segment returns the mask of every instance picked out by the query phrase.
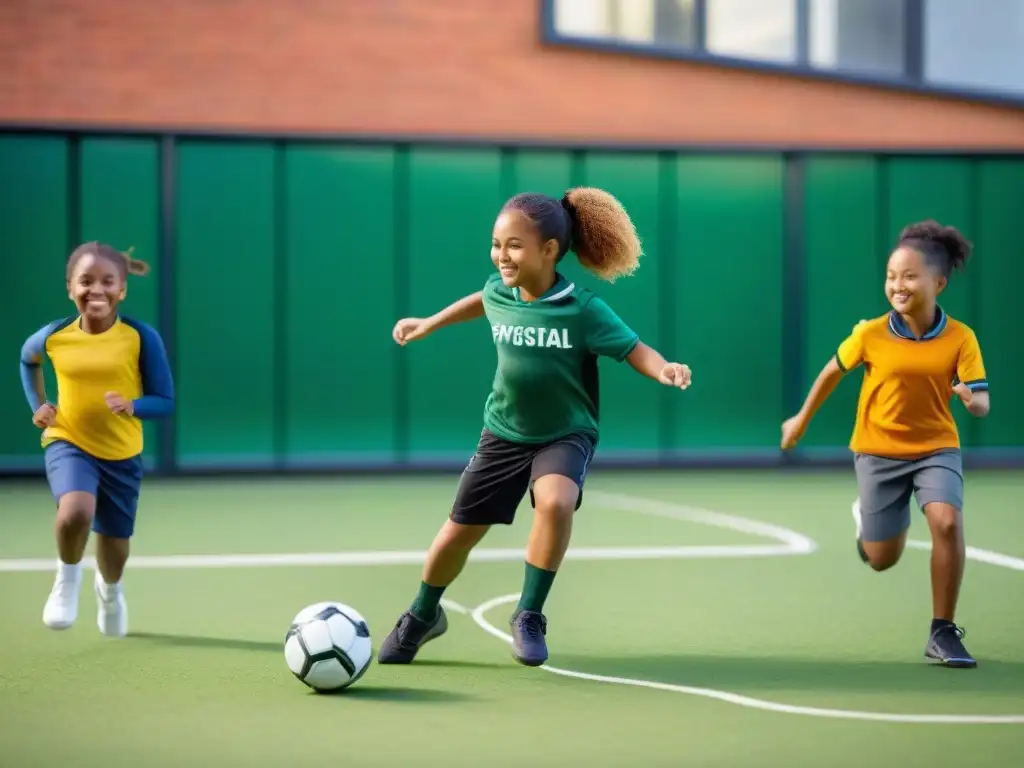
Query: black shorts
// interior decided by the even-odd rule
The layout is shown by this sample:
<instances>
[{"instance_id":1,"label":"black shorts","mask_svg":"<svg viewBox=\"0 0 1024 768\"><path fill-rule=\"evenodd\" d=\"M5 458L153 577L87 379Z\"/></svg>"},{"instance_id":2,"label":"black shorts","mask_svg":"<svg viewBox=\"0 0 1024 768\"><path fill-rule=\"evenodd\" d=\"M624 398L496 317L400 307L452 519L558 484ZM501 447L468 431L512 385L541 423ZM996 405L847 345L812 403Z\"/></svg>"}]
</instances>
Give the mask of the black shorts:
<instances>
[{"instance_id":1,"label":"black shorts","mask_svg":"<svg viewBox=\"0 0 1024 768\"><path fill-rule=\"evenodd\" d=\"M512 443L484 430L475 452L462 475L450 516L453 522L469 525L510 525L526 492L530 492L531 505L535 504L532 488L534 480L545 475L555 474L568 477L581 488L575 509L581 506L585 478L595 450L595 443L588 435L574 434L548 443L536 444Z\"/></svg>"}]
</instances>

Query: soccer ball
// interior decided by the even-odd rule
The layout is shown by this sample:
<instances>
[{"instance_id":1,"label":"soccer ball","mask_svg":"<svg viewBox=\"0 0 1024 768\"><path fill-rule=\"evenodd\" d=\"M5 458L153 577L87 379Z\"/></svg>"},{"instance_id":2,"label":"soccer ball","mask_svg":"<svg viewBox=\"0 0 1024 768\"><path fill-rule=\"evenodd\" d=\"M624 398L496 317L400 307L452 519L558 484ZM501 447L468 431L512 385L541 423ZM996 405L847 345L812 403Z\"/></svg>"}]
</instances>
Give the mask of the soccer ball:
<instances>
[{"instance_id":1,"label":"soccer ball","mask_svg":"<svg viewBox=\"0 0 1024 768\"><path fill-rule=\"evenodd\" d=\"M320 602L306 607L296 615L285 637L284 652L286 662L291 672L307 686L318 692L338 691L352 685L365 673L372 659L372 640L367 622L359 612L347 605L336 602Z\"/></svg>"}]
</instances>

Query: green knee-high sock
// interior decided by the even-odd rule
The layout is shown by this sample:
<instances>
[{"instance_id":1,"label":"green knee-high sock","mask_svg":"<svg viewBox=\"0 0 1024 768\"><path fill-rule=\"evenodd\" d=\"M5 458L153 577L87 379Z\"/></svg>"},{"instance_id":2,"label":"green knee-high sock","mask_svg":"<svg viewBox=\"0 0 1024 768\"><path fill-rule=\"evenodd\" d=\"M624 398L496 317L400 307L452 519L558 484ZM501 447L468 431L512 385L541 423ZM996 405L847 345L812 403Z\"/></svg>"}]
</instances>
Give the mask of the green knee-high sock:
<instances>
[{"instance_id":1,"label":"green knee-high sock","mask_svg":"<svg viewBox=\"0 0 1024 768\"><path fill-rule=\"evenodd\" d=\"M524 583L517 611L533 611L538 613L542 612L543 606L557 573L534 566L527 562L525 566Z\"/></svg>"},{"instance_id":2,"label":"green knee-high sock","mask_svg":"<svg viewBox=\"0 0 1024 768\"><path fill-rule=\"evenodd\" d=\"M434 586L430 585L425 582L421 582L418 593L410 609L414 616L424 621L433 621L437 614L437 610L442 596L446 588L445 586Z\"/></svg>"}]
</instances>

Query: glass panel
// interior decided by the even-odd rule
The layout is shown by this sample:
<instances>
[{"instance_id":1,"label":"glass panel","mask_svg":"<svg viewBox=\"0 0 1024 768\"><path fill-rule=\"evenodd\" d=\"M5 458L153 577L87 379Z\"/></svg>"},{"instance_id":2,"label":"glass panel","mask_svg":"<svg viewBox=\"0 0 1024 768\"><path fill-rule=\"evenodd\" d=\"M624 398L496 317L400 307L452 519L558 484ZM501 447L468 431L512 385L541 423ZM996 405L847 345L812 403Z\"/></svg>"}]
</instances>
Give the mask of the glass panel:
<instances>
[{"instance_id":1,"label":"glass panel","mask_svg":"<svg viewBox=\"0 0 1024 768\"><path fill-rule=\"evenodd\" d=\"M777 62L793 62L796 58L796 0L707 0L707 47L710 52L729 57L766 60Z\"/></svg>"},{"instance_id":2,"label":"glass panel","mask_svg":"<svg viewBox=\"0 0 1024 768\"><path fill-rule=\"evenodd\" d=\"M961 0L927 0L924 10L924 76L931 84L952 87L974 88L1024 94L1024 0L988 0L968 3Z\"/></svg>"},{"instance_id":3,"label":"glass panel","mask_svg":"<svg viewBox=\"0 0 1024 768\"><path fill-rule=\"evenodd\" d=\"M559 34L571 37L685 47L692 47L696 41L694 0L556 0L554 26Z\"/></svg>"},{"instance_id":4,"label":"glass panel","mask_svg":"<svg viewBox=\"0 0 1024 768\"><path fill-rule=\"evenodd\" d=\"M698 39L696 21L695 0L655 0L653 7L653 17L655 42L662 45L669 45L690 48L696 47ZM626 0L621 4L626 5L633 4Z\"/></svg>"},{"instance_id":5,"label":"glass panel","mask_svg":"<svg viewBox=\"0 0 1024 768\"><path fill-rule=\"evenodd\" d=\"M560 34L575 37L604 39L611 37L613 28L613 9L616 4L615 0L555 0L554 23L556 31Z\"/></svg>"},{"instance_id":6,"label":"glass panel","mask_svg":"<svg viewBox=\"0 0 1024 768\"><path fill-rule=\"evenodd\" d=\"M905 46L905 0L811 0L809 10L810 61L814 67L850 72L898 77L904 74Z\"/></svg>"}]
</instances>

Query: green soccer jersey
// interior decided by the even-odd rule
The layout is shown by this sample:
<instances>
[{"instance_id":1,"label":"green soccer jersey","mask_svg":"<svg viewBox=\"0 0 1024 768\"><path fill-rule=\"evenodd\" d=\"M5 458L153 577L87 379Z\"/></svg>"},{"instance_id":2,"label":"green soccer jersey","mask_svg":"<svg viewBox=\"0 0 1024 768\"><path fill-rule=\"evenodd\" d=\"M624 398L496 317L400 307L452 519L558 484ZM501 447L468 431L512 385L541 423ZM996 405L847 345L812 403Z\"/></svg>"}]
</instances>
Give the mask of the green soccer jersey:
<instances>
[{"instance_id":1,"label":"green soccer jersey","mask_svg":"<svg viewBox=\"0 0 1024 768\"><path fill-rule=\"evenodd\" d=\"M580 288L558 275L552 288L543 296L532 302L521 301L518 289L505 288L499 275L494 275L486 283L483 292L483 303L497 353L497 369L484 412L484 427L497 436L517 443L544 443L575 433L587 434L598 440L598 356L606 356L622 362L635 347L639 338L605 302L586 289Z\"/></svg>"}]
</instances>

